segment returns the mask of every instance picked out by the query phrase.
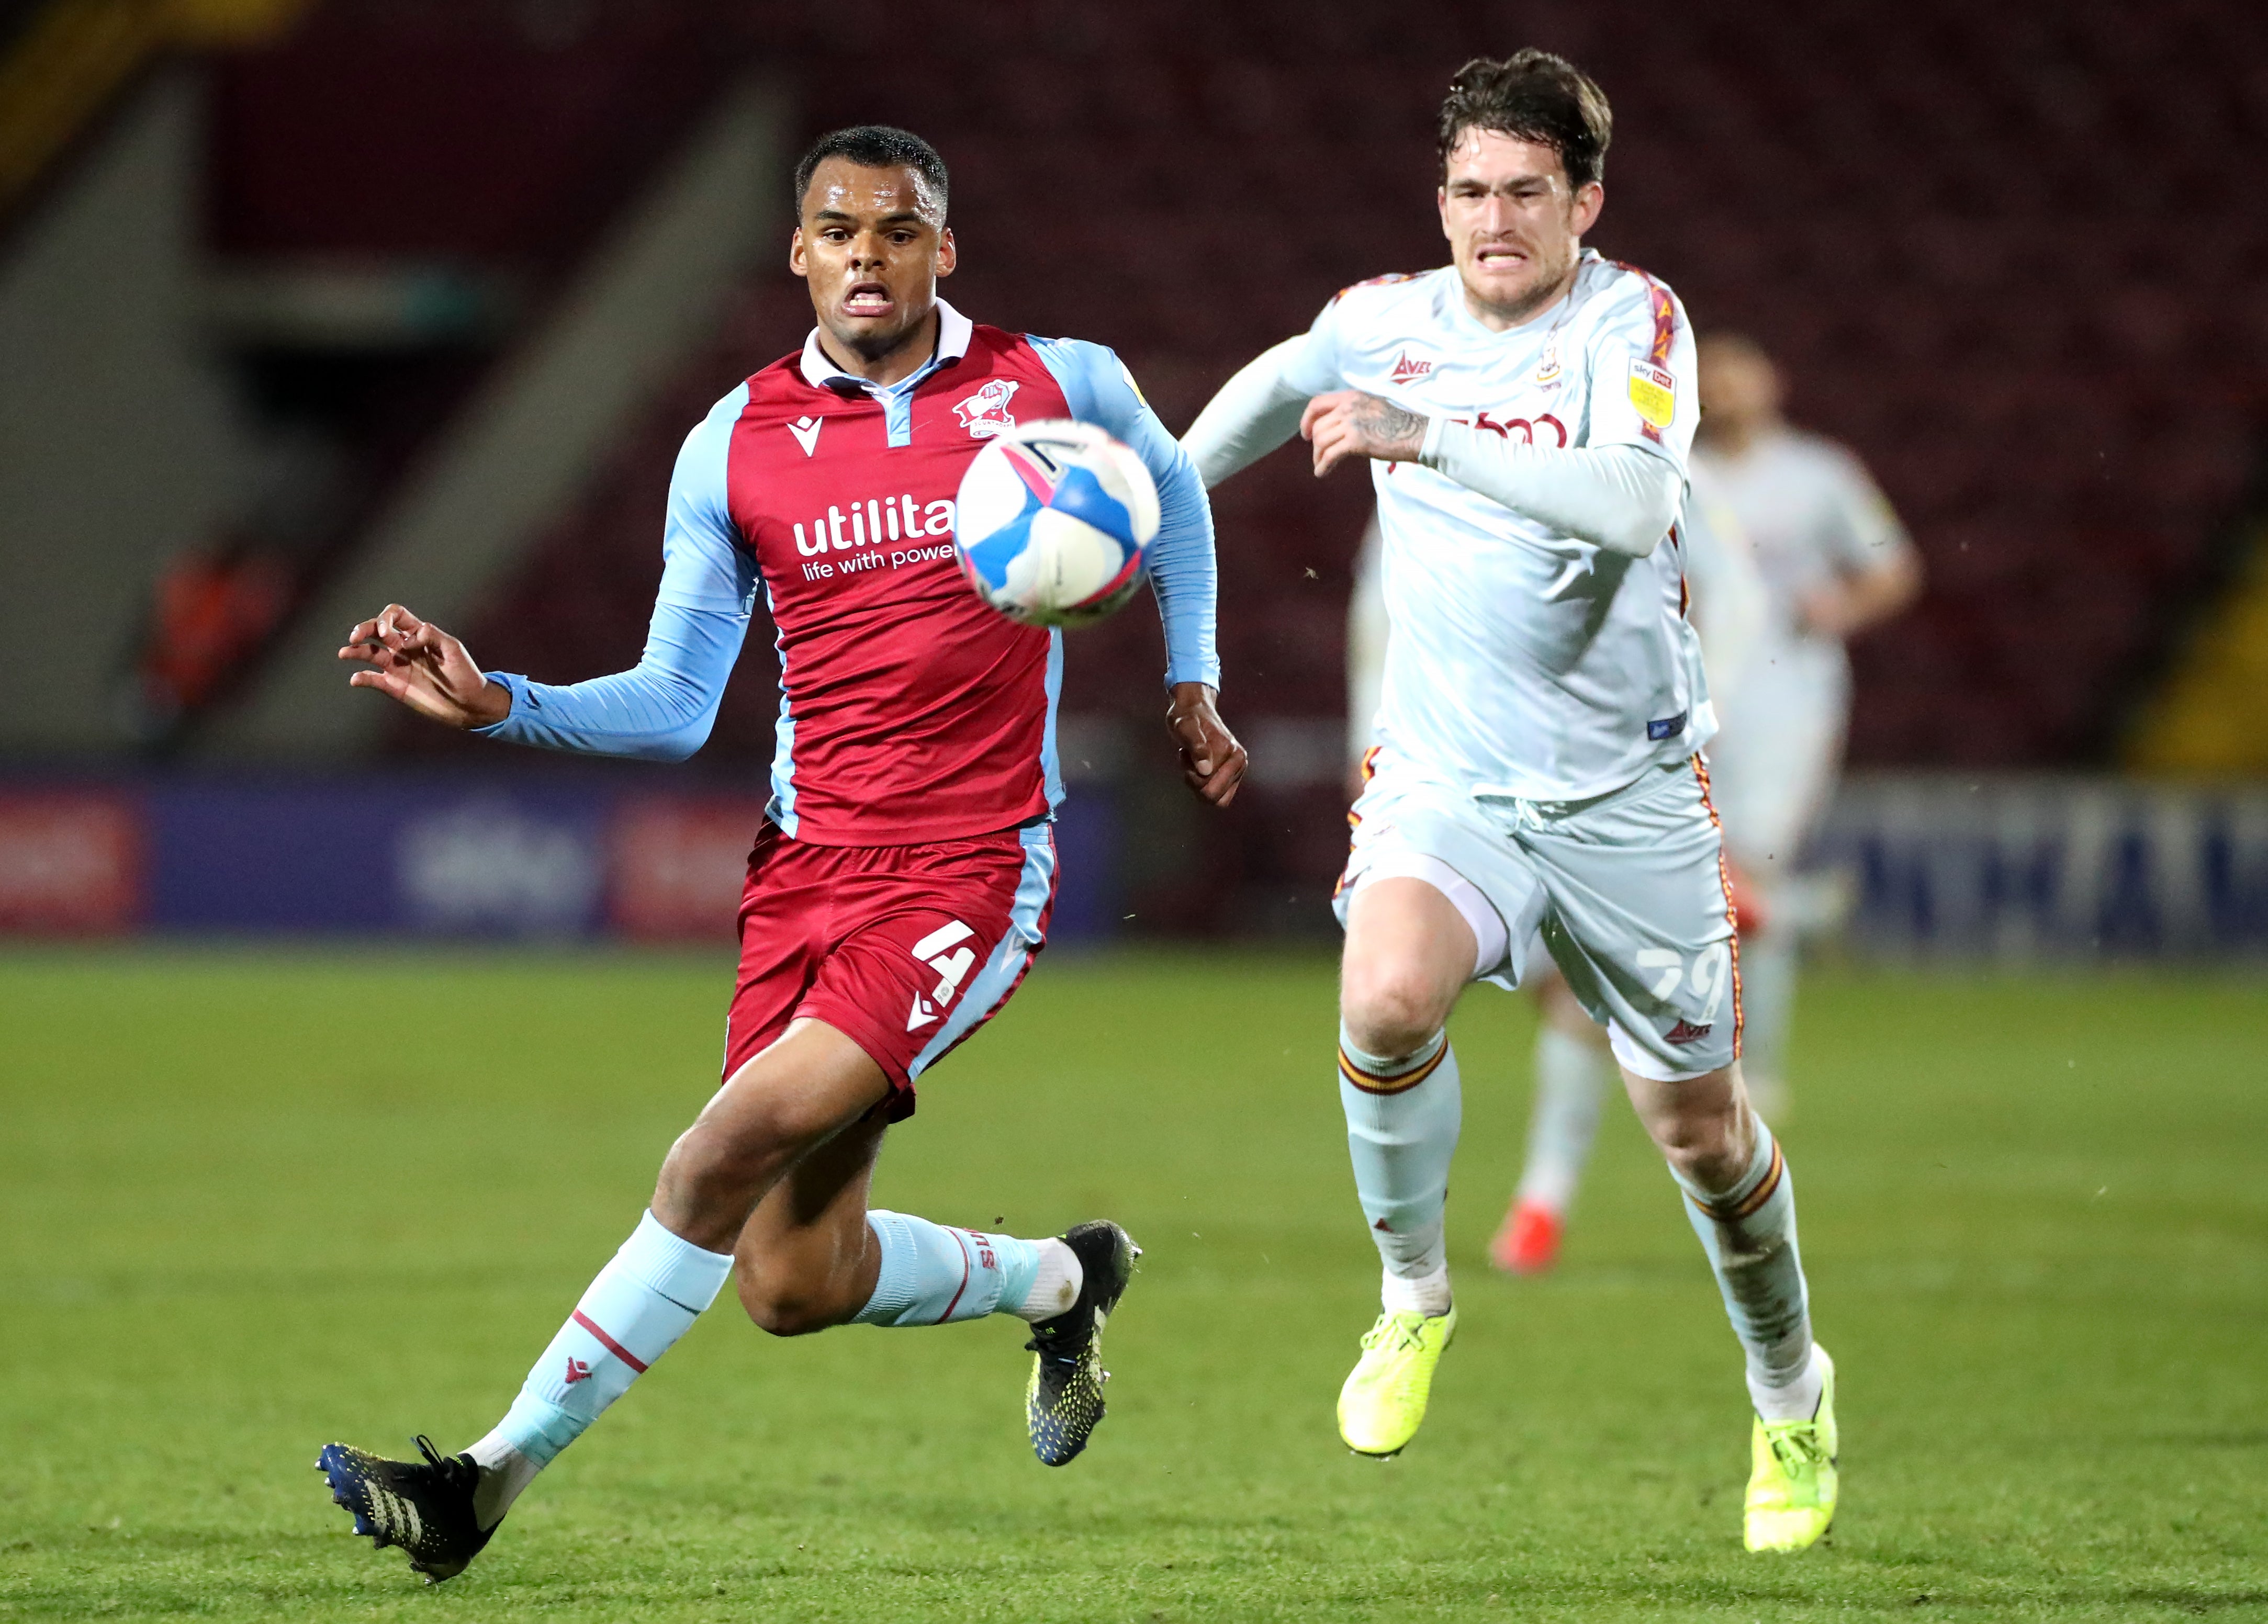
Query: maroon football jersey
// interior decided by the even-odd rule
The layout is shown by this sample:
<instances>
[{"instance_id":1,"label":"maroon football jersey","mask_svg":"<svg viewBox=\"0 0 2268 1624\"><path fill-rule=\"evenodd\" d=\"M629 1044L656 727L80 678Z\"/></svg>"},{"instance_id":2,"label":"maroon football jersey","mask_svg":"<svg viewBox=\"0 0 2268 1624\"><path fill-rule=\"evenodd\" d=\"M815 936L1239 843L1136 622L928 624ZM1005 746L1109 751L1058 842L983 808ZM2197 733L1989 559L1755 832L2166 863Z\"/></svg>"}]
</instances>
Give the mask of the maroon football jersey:
<instances>
[{"instance_id":1,"label":"maroon football jersey","mask_svg":"<svg viewBox=\"0 0 2268 1624\"><path fill-rule=\"evenodd\" d=\"M826 845L884 845L951 838L1007 828L1044 814L1059 791L1051 783L1053 699L1060 680L1060 637L1011 621L978 599L954 560L954 499L964 469L990 437L1018 423L1071 415L1063 389L1027 339L986 326L970 326L962 348L894 399L850 384L815 385L806 374L815 345L755 373L727 444L726 508L741 545L753 555L777 629L784 691L773 815L792 837Z\"/></svg>"}]
</instances>

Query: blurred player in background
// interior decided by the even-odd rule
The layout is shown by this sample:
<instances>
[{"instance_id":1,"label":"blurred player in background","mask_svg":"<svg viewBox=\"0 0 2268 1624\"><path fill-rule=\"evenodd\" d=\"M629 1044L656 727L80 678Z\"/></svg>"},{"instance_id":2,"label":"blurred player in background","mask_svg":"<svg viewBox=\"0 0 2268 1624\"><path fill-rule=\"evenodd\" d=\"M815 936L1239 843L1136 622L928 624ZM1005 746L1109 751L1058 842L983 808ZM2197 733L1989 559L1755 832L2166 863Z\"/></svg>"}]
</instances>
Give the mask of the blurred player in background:
<instances>
[{"instance_id":1,"label":"blurred player in background","mask_svg":"<svg viewBox=\"0 0 2268 1624\"><path fill-rule=\"evenodd\" d=\"M1766 610L1743 664L1738 694L1719 708L1720 732L1708 753L1728 849L1757 896L1757 921L1741 936L1746 1025L1743 1062L1752 1097L1765 1112L1784 1112L1788 1103L1784 1055L1792 1018L1800 933L1833 913L1831 888L1799 882L1796 868L1830 802L1841 761L1851 701L1851 671L1844 643L1905 609L1922 589L1921 561L1889 503L1856 456L1841 445L1791 426L1783 415L1783 384L1775 364L1751 339L1721 333L1703 340L1698 350L1703 414L1693 463L1747 538L1766 590Z\"/></svg>"},{"instance_id":2,"label":"blurred player in background","mask_svg":"<svg viewBox=\"0 0 2268 1624\"><path fill-rule=\"evenodd\" d=\"M912 1113L916 1080L1006 1002L1044 941L1057 876L1052 812L1064 794L1054 749L1061 637L1001 617L968 589L949 546L961 473L990 437L1024 420L1073 417L1104 427L1141 454L1160 492L1161 524L1150 557L1167 643L1168 718L1192 789L1216 805L1233 796L1245 755L1216 716L1212 525L1197 476L1109 350L975 326L935 294L954 265L945 165L927 143L891 127L862 126L822 137L797 167L792 268L806 280L818 322L801 348L735 387L684 442L668 495L662 579L644 655L634 671L560 687L480 670L460 642L396 605L355 628L339 658L368 665L352 678L438 721L513 742L593 754L681 761L705 740L760 592L778 634L782 697L770 803L749 862L721 1087L665 1159L649 1209L536 1362L506 1416L466 1452L393 1462L334 1443L318 1462L356 1526L435 1581L453 1576L482 1548L517 1495L688 1330L731 1277L755 1324L783 1335L854 1321L910 1327L1004 1312L1033 1324L1027 1415L1034 1450L1049 1466L1077 1456L1103 1413L1099 1338L1129 1279L1134 1250L1123 1229L1100 1219L1042 1241L976 1232L867 1207L871 1174L887 1125Z\"/></svg>"},{"instance_id":3,"label":"blurred player in background","mask_svg":"<svg viewBox=\"0 0 2268 1624\"><path fill-rule=\"evenodd\" d=\"M1371 461L1390 623L1379 724L1337 902L1345 928L1338 1077L1360 1204L1383 1265L1381 1312L1339 1396L1340 1433L1359 1453L1395 1455L1422 1423L1435 1365L1456 1329L1442 1221L1462 1101L1446 1021L1469 981L1521 982L1536 932L1590 1016L1606 1025L1631 1101L1678 1180L1745 1353L1755 1419L1744 1535L1752 1550L1797 1550L1825 1532L1837 1497L1832 1363L1812 1339L1790 1179L1773 1137L1749 1109L1741 1081L1731 898L1698 753L1715 730L1698 644L1684 615L1679 520L1697 405L1691 330L1668 288L1580 246L1601 210L1611 116L1599 87L1557 56L1528 50L1460 70L1440 114L1438 206L1453 265L1344 290L1306 333L1266 352L1222 387L1184 442L1210 485L1302 432L1320 477L1350 459Z\"/></svg>"}]
</instances>

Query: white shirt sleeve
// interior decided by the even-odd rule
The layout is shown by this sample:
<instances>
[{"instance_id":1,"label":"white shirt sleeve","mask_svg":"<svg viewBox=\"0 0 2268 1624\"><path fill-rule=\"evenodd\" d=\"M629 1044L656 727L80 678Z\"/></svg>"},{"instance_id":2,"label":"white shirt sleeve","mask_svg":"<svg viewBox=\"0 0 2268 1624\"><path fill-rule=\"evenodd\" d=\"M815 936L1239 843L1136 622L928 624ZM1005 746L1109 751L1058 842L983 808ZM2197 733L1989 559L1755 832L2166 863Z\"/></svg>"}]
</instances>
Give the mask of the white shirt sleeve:
<instances>
[{"instance_id":1,"label":"white shirt sleeve","mask_svg":"<svg viewBox=\"0 0 2268 1624\"><path fill-rule=\"evenodd\" d=\"M1232 377L1205 407L1182 438L1182 446L1197 467L1205 488L1211 489L1291 439L1310 398L1344 386L1337 368L1336 298L1318 317L1309 332L1274 346Z\"/></svg>"},{"instance_id":2,"label":"white shirt sleeve","mask_svg":"<svg viewBox=\"0 0 2268 1624\"><path fill-rule=\"evenodd\" d=\"M1683 478L1699 416L1697 353L1692 332L1683 308L1668 290L1646 278L1634 278L1634 284L1590 339L1587 360L1591 374L1587 422L1579 438L1587 446L1631 445L1668 461Z\"/></svg>"},{"instance_id":3,"label":"white shirt sleeve","mask_svg":"<svg viewBox=\"0 0 2268 1624\"><path fill-rule=\"evenodd\" d=\"M1684 482L1678 468L1656 452L1624 444L1569 449L1540 449L1438 416L1430 424L1418 459L1462 485L1556 531L1633 557L1645 557L1666 536L1679 511Z\"/></svg>"}]
</instances>

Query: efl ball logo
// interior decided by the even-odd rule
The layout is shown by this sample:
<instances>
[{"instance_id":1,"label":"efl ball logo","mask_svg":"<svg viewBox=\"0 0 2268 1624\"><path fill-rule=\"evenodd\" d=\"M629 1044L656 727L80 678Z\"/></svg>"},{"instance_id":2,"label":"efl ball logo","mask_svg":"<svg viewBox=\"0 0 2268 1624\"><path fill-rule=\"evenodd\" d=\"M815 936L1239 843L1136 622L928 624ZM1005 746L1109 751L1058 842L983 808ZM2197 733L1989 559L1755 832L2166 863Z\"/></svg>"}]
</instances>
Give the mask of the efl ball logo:
<instances>
[{"instance_id":1,"label":"efl ball logo","mask_svg":"<svg viewBox=\"0 0 2268 1624\"><path fill-rule=\"evenodd\" d=\"M1148 548L1160 525L1160 506L1153 481L1137 454L1099 428L1066 419L1019 424L993 437L968 467L958 490L954 545L963 574L980 596L1003 614L1034 626L1069 626L1100 619L1123 606L1143 577Z\"/></svg>"}]
</instances>

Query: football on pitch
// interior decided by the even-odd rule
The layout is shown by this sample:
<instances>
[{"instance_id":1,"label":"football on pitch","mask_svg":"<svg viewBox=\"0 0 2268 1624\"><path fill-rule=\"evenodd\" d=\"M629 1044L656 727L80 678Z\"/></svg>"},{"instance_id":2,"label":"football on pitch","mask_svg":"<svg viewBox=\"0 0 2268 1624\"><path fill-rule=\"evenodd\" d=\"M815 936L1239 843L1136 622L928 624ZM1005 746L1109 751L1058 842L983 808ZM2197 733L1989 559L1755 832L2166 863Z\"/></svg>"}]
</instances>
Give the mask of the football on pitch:
<instances>
[{"instance_id":1,"label":"football on pitch","mask_svg":"<svg viewBox=\"0 0 2268 1624\"><path fill-rule=\"evenodd\" d=\"M959 487L954 543L959 563L968 582L993 608L1021 622L1042 627L1071 626L1099 619L1121 607L1141 581L1160 518L1159 498L1151 476L1137 452L1094 425L1064 419L1022 423L992 439L970 463Z\"/></svg>"}]
</instances>

